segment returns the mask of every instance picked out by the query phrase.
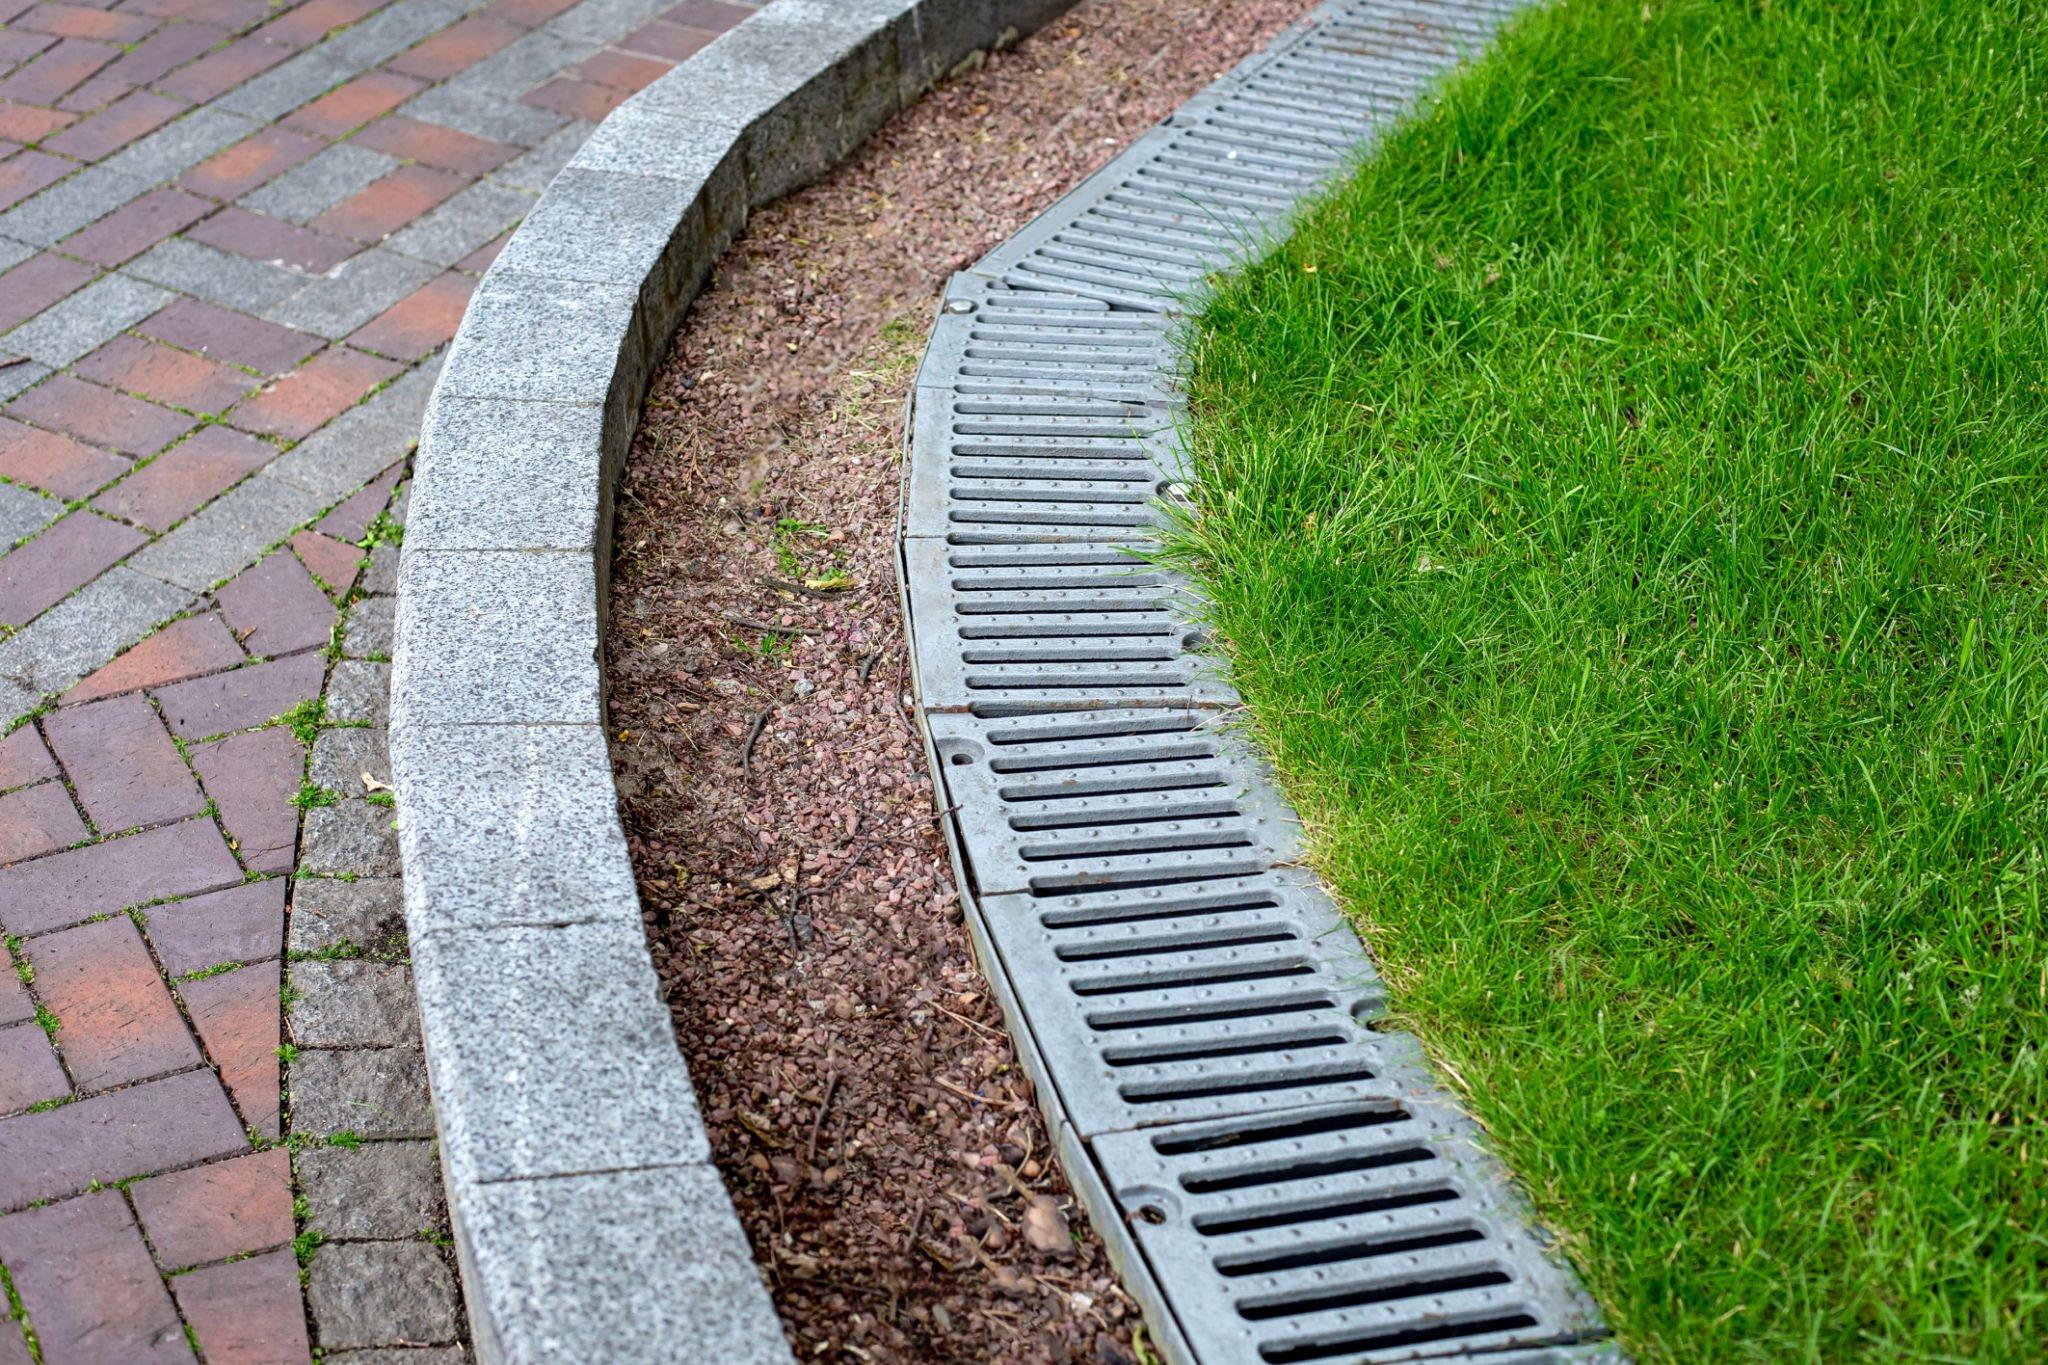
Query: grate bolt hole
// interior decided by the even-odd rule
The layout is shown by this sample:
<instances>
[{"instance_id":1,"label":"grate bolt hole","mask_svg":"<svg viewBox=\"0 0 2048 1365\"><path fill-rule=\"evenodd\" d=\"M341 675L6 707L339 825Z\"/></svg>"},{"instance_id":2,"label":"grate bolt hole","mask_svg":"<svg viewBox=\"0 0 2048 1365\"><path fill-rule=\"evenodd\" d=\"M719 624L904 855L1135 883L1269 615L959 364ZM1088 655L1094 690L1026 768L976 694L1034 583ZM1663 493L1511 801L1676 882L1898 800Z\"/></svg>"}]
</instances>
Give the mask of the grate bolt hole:
<instances>
[{"instance_id":1,"label":"grate bolt hole","mask_svg":"<svg viewBox=\"0 0 2048 1365\"><path fill-rule=\"evenodd\" d=\"M963 752L952 753L949 760L953 765L960 766L970 765L973 761L972 756Z\"/></svg>"},{"instance_id":2,"label":"grate bolt hole","mask_svg":"<svg viewBox=\"0 0 2048 1365\"><path fill-rule=\"evenodd\" d=\"M1154 1225L1166 1223L1167 1216L1164 1210L1156 1204L1148 1203L1138 1207L1134 1212L1133 1217L1138 1221Z\"/></svg>"}]
</instances>

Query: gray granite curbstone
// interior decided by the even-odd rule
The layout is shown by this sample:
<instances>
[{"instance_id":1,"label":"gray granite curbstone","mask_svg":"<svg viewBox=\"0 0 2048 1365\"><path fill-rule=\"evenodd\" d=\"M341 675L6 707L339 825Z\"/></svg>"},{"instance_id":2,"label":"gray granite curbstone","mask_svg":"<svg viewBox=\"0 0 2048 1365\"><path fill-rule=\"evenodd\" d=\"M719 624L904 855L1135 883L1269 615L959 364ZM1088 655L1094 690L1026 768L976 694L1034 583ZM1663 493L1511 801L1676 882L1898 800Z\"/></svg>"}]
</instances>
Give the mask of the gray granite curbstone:
<instances>
[{"instance_id":1,"label":"gray granite curbstone","mask_svg":"<svg viewBox=\"0 0 2048 1365\"><path fill-rule=\"evenodd\" d=\"M607 451L599 405L525 402L510 399L462 397L445 393L436 395L427 413L420 470L431 457L435 473L424 479L406 531L406 544L416 551L549 549L597 554L609 479L603 476L622 459L623 441L614 440Z\"/></svg>"},{"instance_id":2,"label":"gray granite curbstone","mask_svg":"<svg viewBox=\"0 0 2048 1365\"><path fill-rule=\"evenodd\" d=\"M818 176L935 79L974 51L1062 12L1069 0L776 0L619 107L572 156L553 124L506 122L493 71L545 76L656 6L655 0L605 0L526 37L401 111L536 149L495 177L506 186L551 181L473 294L428 408L415 467L418 501L400 559L389 744L400 819L405 907L457 1242L479 1358L487 1361L704 1359L789 1362L790 1351L705 1145L686 1070L655 986L603 730L600 636L608 563L611 490L653 370L682 313L751 209ZM433 244L393 240L392 249L439 260Z\"/></svg>"},{"instance_id":3,"label":"gray granite curbstone","mask_svg":"<svg viewBox=\"0 0 2048 1365\"><path fill-rule=\"evenodd\" d=\"M655 1164L708 1163L709 1145L667 1008L662 1002L637 918L633 922L433 932L413 940L413 959L449 1180L457 1186ZM492 1087L463 1083L478 1074L497 1078Z\"/></svg>"},{"instance_id":4,"label":"gray granite curbstone","mask_svg":"<svg viewBox=\"0 0 2048 1365\"><path fill-rule=\"evenodd\" d=\"M455 551L407 553L401 559L399 640L394 659L392 706L412 724L597 724L603 712L597 660L601 639L595 568L588 553ZM394 758L401 742L394 733Z\"/></svg>"},{"instance_id":5,"label":"gray granite curbstone","mask_svg":"<svg viewBox=\"0 0 2048 1365\"><path fill-rule=\"evenodd\" d=\"M729 1365L782 1365L792 1359L717 1170L709 1164L601 1172L553 1179L513 1181L468 1187L454 1206L458 1251L474 1318L491 1330L475 1339L480 1358L535 1364L571 1357L612 1362L690 1359Z\"/></svg>"},{"instance_id":6,"label":"gray granite curbstone","mask_svg":"<svg viewBox=\"0 0 2048 1365\"><path fill-rule=\"evenodd\" d=\"M632 869L625 850L604 736L597 726L412 726L393 735L403 851L408 925L415 938L450 931L605 922L640 931L641 922Z\"/></svg>"},{"instance_id":7,"label":"gray granite curbstone","mask_svg":"<svg viewBox=\"0 0 2048 1365\"><path fill-rule=\"evenodd\" d=\"M510 398L537 401L614 403L623 406L632 394L631 378L642 373L645 361L636 342L636 288L622 284L608 285L512 274L494 264L470 299L463 323L449 351L438 390L454 396Z\"/></svg>"}]
</instances>

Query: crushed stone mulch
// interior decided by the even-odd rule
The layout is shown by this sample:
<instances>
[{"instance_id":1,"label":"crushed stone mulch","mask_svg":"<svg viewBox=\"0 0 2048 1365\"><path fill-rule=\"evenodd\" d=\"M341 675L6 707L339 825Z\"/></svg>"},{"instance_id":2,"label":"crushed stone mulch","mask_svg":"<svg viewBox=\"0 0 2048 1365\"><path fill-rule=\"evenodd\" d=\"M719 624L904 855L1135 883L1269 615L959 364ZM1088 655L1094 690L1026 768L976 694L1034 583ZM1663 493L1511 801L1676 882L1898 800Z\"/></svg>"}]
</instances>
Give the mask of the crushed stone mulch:
<instances>
[{"instance_id":1,"label":"crushed stone mulch","mask_svg":"<svg viewBox=\"0 0 2048 1365\"><path fill-rule=\"evenodd\" d=\"M821 183L756 214L684 324L653 390L619 490L607 662L614 763L654 957L710 1127L713 1150L802 1361L1129 1361L1146 1357L1139 1319L1055 1162L1046 1127L970 948L913 719L894 563L904 404L942 284L1308 7L1307 0L1098 0L943 84Z\"/></svg>"}]
</instances>

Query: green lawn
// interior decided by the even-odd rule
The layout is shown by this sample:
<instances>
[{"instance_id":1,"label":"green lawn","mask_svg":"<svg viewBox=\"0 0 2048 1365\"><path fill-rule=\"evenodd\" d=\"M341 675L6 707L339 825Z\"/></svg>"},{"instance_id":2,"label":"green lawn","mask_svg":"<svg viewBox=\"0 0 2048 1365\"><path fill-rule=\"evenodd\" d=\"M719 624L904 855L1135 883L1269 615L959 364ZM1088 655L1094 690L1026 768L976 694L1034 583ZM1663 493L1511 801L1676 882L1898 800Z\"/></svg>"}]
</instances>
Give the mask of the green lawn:
<instances>
[{"instance_id":1,"label":"green lawn","mask_svg":"<svg viewBox=\"0 0 2048 1365\"><path fill-rule=\"evenodd\" d=\"M1206 307L1193 376L1199 512L1171 551L1204 578L1250 714L1306 818L1316 859L1386 968L1401 1019L1421 1034L1566 1244L1626 1345L1648 1360L2042 1360L2048 1353L2048 953L2043 950L2048 746L2048 7L2034 0L1568 2L1532 15L1306 221L1293 242Z\"/></svg>"}]
</instances>

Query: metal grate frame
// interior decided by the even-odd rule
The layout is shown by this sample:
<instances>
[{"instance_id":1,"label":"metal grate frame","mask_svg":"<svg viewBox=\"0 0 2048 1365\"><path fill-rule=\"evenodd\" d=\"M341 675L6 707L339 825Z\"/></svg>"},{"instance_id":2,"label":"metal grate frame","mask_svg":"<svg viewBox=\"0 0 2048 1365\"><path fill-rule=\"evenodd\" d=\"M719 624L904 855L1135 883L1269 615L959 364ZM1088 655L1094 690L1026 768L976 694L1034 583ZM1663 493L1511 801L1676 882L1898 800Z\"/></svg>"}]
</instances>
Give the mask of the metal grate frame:
<instances>
[{"instance_id":1,"label":"metal grate frame","mask_svg":"<svg viewBox=\"0 0 2048 1365\"><path fill-rule=\"evenodd\" d=\"M1253 258L1284 233L1291 215L1497 28L1513 7L1487 0L1331 0L1199 96L948 286L916 384L908 429L901 568L919 709L973 937L1077 1184L1169 1359L1212 1365L1479 1358L1492 1362L1618 1359L1594 1306L1541 1238L1508 1180L1430 1074L1415 1038L1377 1026L1385 993L1362 944L1299 859L1295 820L1261 758L1225 724L1239 700L1205 648L1190 585L1142 557L1188 472L1177 438L1180 318L1212 274Z\"/></svg>"}]
</instances>

